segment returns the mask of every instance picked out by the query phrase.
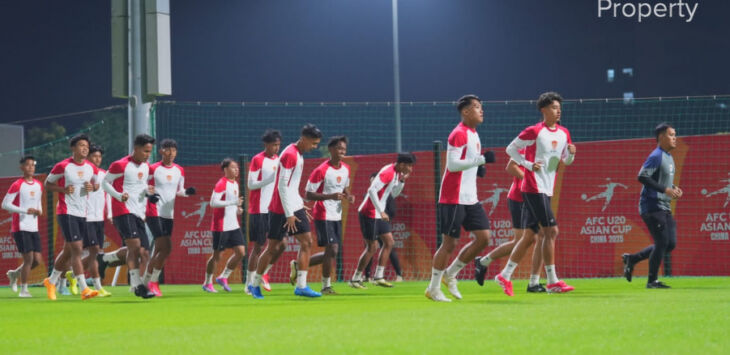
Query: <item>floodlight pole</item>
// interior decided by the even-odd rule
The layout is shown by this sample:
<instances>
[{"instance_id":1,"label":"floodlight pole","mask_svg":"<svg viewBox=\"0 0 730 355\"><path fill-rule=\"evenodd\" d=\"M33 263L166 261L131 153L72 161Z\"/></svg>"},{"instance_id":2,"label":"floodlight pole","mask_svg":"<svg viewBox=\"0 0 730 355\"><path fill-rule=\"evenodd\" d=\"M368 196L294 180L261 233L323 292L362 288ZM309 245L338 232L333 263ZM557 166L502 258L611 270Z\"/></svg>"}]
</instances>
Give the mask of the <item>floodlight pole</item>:
<instances>
[{"instance_id":1,"label":"floodlight pole","mask_svg":"<svg viewBox=\"0 0 730 355\"><path fill-rule=\"evenodd\" d=\"M149 127L149 114L152 103L145 103L143 99L143 87L142 83L143 77L143 56L142 52L143 40L143 28L144 14L142 1L136 0L128 0L129 22L130 34L128 38L129 58L129 99L128 103L129 145L129 151L132 152L134 137L139 134L150 134Z\"/></svg>"},{"instance_id":2,"label":"floodlight pole","mask_svg":"<svg viewBox=\"0 0 730 355\"><path fill-rule=\"evenodd\" d=\"M395 122L396 146L397 152L402 152L401 116L401 103L400 90L399 67L398 21L398 0L392 0L393 39L394 85Z\"/></svg>"}]
</instances>

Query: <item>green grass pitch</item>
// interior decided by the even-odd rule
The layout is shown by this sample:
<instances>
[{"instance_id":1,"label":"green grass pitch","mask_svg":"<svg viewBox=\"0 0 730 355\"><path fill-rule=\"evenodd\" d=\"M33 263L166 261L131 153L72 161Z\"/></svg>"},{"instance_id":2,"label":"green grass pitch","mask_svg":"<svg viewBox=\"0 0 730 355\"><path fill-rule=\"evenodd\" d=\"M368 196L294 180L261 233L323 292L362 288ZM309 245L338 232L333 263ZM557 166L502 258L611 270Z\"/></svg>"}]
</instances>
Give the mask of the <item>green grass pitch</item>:
<instances>
[{"instance_id":1,"label":"green grass pitch","mask_svg":"<svg viewBox=\"0 0 730 355\"><path fill-rule=\"evenodd\" d=\"M196 285L161 285L165 297L143 301L128 293L128 287L109 288L113 297L83 301L74 296L59 296L55 303L45 299L45 288L31 287L32 299L20 299L6 287L0 288L0 353L78 353L85 351L98 354L165 354L234 352L245 354L268 353L357 353L524 354L528 353L633 354L730 353L730 277L677 277L662 279L674 288L667 290L646 290L644 278L628 283L622 279L568 279L577 289L569 294L525 294L526 280L516 280L514 297L507 297L493 281L480 288L473 280L462 280L459 285L465 299L448 303L435 303L423 297L426 282L405 282L388 289L368 285L368 290L355 290L342 283L333 285L339 294L318 299L305 299L293 296L293 287L287 284L275 284L264 300L255 300L244 294L242 285L233 285L233 293L206 294ZM319 289L320 284L314 283L311 288Z\"/></svg>"}]
</instances>

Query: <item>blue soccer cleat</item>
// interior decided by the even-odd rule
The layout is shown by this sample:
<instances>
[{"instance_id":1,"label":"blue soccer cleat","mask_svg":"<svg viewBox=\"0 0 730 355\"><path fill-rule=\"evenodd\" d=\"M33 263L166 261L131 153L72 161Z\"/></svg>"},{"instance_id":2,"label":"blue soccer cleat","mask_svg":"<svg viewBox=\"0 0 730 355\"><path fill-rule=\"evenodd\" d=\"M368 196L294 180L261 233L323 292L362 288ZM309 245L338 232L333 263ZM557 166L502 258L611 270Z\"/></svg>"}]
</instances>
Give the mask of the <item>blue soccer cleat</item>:
<instances>
[{"instance_id":1,"label":"blue soccer cleat","mask_svg":"<svg viewBox=\"0 0 730 355\"><path fill-rule=\"evenodd\" d=\"M313 290L308 286L304 287L306 288L295 288L294 294L298 296L311 297L313 298L322 296L321 293L317 292Z\"/></svg>"},{"instance_id":2,"label":"blue soccer cleat","mask_svg":"<svg viewBox=\"0 0 730 355\"><path fill-rule=\"evenodd\" d=\"M259 286L254 287L253 285L248 285L247 288L250 293L254 299L263 299L264 297L261 292L261 287Z\"/></svg>"}]
</instances>

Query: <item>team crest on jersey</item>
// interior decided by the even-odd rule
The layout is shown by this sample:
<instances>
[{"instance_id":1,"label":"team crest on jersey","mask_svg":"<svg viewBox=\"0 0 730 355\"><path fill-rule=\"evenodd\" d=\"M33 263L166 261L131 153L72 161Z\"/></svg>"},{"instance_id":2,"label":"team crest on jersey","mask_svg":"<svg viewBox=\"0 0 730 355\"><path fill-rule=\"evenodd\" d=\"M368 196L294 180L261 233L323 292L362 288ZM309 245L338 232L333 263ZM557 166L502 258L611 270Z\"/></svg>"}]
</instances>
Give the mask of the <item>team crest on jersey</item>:
<instances>
[{"instance_id":1,"label":"team crest on jersey","mask_svg":"<svg viewBox=\"0 0 730 355\"><path fill-rule=\"evenodd\" d=\"M142 172L138 172L138 173L137 175L139 180L140 180L142 179L144 174Z\"/></svg>"},{"instance_id":2,"label":"team crest on jersey","mask_svg":"<svg viewBox=\"0 0 730 355\"><path fill-rule=\"evenodd\" d=\"M35 196L35 191L30 191L30 196L33 197Z\"/></svg>"},{"instance_id":3,"label":"team crest on jersey","mask_svg":"<svg viewBox=\"0 0 730 355\"><path fill-rule=\"evenodd\" d=\"M166 178L168 182L171 182L172 180L172 175L167 175Z\"/></svg>"},{"instance_id":4,"label":"team crest on jersey","mask_svg":"<svg viewBox=\"0 0 730 355\"><path fill-rule=\"evenodd\" d=\"M336 183L340 183L342 182L342 178L341 176L337 176L336 181L338 182Z\"/></svg>"},{"instance_id":5,"label":"team crest on jersey","mask_svg":"<svg viewBox=\"0 0 730 355\"><path fill-rule=\"evenodd\" d=\"M84 176L84 172L82 171L78 171L77 174L80 179L83 179Z\"/></svg>"},{"instance_id":6,"label":"team crest on jersey","mask_svg":"<svg viewBox=\"0 0 730 355\"><path fill-rule=\"evenodd\" d=\"M553 151L554 150L557 148L558 142L557 140L553 140L551 143Z\"/></svg>"}]
</instances>

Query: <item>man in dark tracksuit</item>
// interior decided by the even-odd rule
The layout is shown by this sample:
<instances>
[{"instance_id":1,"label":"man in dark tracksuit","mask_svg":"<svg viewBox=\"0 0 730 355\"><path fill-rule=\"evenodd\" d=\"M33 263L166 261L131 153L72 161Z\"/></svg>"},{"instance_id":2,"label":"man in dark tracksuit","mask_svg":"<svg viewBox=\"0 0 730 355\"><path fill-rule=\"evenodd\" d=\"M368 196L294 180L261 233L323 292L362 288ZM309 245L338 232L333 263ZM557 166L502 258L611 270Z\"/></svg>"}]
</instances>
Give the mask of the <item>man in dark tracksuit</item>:
<instances>
[{"instance_id":1,"label":"man in dark tracksuit","mask_svg":"<svg viewBox=\"0 0 730 355\"><path fill-rule=\"evenodd\" d=\"M674 179L675 167L670 151L677 147L675 129L665 122L656 127L655 133L658 144L657 148L651 153L643 165L637 179L644 185L640 194L639 211L654 241L653 244L634 254L623 254L622 258L624 265L624 275L630 283L634 265L642 260L649 259L649 270L647 288L671 288L658 280L658 273L660 265L665 255L671 252L676 246L676 225L671 212L671 200L680 198L683 193L681 189L673 184Z\"/></svg>"}]
</instances>

